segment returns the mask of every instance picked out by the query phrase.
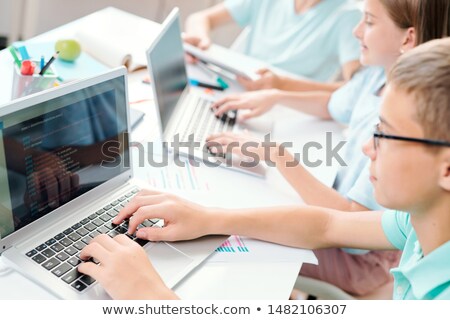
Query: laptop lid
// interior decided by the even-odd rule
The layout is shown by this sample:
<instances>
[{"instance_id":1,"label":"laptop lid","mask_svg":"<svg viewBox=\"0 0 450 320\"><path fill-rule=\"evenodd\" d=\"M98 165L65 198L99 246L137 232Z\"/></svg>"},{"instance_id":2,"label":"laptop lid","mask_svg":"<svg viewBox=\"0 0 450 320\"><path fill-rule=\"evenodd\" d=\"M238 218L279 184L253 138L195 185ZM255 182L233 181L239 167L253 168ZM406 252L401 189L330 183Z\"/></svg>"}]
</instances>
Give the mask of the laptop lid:
<instances>
[{"instance_id":1,"label":"laptop lid","mask_svg":"<svg viewBox=\"0 0 450 320\"><path fill-rule=\"evenodd\" d=\"M185 90L188 86L188 79L185 62L185 56L181 34L181 30L179 12L179 8L174 8L163 23L160 33L151 46L147 51L147 58L151 81L155 100L161 121L162 132L165 132L173 113Z\"/></svg>"},{"instance_id":2,"label":"laptop lid","mask_svg":"<svg viewBox=\"0 0 450 320\"><path fill-rule=\"evenodd\" d=\"M123 67L83 81L70 83L47 91L16 100L0 108L0 253L21 239L31 235L26 231L33 231L37 224L41 229L54 218L59 218L64 215L68 206L81 205L95 192L106 192L115 186L119 186L132 177L128 137L129 125L126 71Z\"/></svg>"}]
</instances>

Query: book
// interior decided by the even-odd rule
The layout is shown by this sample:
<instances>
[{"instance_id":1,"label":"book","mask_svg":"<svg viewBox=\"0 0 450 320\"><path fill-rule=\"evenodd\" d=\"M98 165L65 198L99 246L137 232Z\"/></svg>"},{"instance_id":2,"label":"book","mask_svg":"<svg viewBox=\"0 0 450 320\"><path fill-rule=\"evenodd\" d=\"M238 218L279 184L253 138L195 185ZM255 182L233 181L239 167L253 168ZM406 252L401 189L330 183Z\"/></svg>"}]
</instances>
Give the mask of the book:
<instances>
[{"instance_id":1,"label":"book","mask_svg":"<svg viewBox=\"0 0 450 320\"><path fill-rule=\"evenodd\" d=\"M146 51L159 32L161 25L152 21L112 7L109 7L101 11L85 17L80 24L75 36L82 46L82 50L108 67L126 66L130 72L147 66Z\"/></svg>"}]
</instances>

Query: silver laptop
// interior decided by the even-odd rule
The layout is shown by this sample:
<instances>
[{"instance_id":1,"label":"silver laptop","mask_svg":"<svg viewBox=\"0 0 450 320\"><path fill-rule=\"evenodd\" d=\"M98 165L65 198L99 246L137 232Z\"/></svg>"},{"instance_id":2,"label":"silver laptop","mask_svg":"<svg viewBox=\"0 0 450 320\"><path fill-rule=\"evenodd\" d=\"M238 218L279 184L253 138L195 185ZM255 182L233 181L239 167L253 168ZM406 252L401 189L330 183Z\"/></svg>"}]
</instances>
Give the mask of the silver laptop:
<instances>
[{"instance_id":1,"label":"silver laptop","mask_svg":"<svg viewBox=\"0 0 450 320\"><path fill-rule=\"evenodd\" d=\"M228 167L256 175L265 176L265 169L263 165L251 166L241 165L241 159L224 154L212 154L205 144L205 140L210 134L228 131L238 132L245 128L236 122L237 116L237 111L233 111L223 115L221 118L217 118L211 108L213 101L211 97L203 94L191 86L187 74L180 25L179 11L176 7L164 21L160 33L147 51L147 57L152 87L160 119L163 136L163 141L171 143L177 139L182 142L188 142L190 138L199 144L194 150L180 149L175 151L186 156L214 163L219 163ZM246 127L252 134L260 138L271 131L272 123L266 121L253 128Z\"/></svg>"},{"instance_id":2,"label":"silver laptop","mask_svg":"<svg viewBox=\"0 0 450 320\"><path fill-rule=\"evenodd\" d=\"M116 235L126 233L127 221L119 226L112 224L111 220L133 197L138 190L146 187L145 183L134 179L128 136L130 125L130 110L128 106L126 69L120 68L93 78L68 84L51 90L14 101L0 108L0 253L6 262L27 277L61 298L68 299L109 299L103 288L93 279L78 272L79 252L94 237L100 234ZM155 267L168 286L173 287L212 253L227 237L209 237L193 241L169 244L164 242L152 243L138 239L133 235L128 235L148 252ZM140 227L163 227L164 221L156 219L145 221Z\"/></svg>"}]
</instances>

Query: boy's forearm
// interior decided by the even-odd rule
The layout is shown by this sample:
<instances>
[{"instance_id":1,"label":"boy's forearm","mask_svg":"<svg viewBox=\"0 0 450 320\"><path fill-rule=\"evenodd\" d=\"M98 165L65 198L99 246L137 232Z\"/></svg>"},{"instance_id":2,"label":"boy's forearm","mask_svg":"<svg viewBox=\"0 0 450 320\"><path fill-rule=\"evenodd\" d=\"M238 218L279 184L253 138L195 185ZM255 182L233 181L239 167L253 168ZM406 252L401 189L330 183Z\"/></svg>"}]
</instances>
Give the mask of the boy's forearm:
<instances>
[{"instance_id":1,"label":"boy's forearm","mask_svg":"<svg viewBox=\"0 0 450 320\"><path fill-rule=\"evenodd\" d=\"M301 92L292 92L280 90L274 90L274 100L278 103L298 111L312 115L326 120L331 119L328 109L328 104L332 94L332 92L323 91Z\"/></svg>"},{"instance_id":2,"label":"boy's forearm","mask_svg":"<svg viewBox=\"0 0 450 320\"><path fill-rule=\"evenodd\" d=\"M279 86L278 89L286 91L294 91L298 92L307 91L320 91L333 92L342 86L346 82L333 82L329 83L319 82L307 79L297 79L285 76L280 76Z\"/></svg>"},{"instance_id":3,"label":"boy's forearm","mask_svg":"<svg viewBox=\"0 0 450 320\"><path fill-rule=\"evenodd\" d=\"M366 210L366 208L350 201L334 189L325 185L312 175L302 164L297 161L291 153L285 149L280 147L271 149L271 161L276 164L276 166L279 171L300 196L306 204L316 206L345 211L361 211Z\"/></svg>"},{"instance_id":4,"label":"boy's forearm","mask_svg":"<svg viewBox=\"0 0 450 320\"><path fill-rule=\"evenodd\" d=\"M207 234L221 234L230 235L234 234L294 247L314 249L328 247L332 244L327 242L326 235L326 228L328 224L329 214L326 209L310 207L275 207L271 208L239 209L236 210L215 209L208 219Z\"/></svg>"}]
</instances>

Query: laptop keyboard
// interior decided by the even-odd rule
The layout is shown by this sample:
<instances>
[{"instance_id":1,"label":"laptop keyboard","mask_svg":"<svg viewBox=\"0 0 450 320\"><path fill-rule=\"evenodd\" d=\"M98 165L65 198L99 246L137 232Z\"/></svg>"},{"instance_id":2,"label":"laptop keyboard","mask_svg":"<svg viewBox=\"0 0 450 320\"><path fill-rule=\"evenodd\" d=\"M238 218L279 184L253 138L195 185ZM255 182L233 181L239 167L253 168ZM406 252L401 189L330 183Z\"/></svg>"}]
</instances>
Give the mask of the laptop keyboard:
<instances>
[{"instance_id":1,"label":"laptop keyboard","mask_svg":"<svg viewBox=\"0 0 450 320\"><path fill-rule=\"evenodd\" d=\"M114 237L120 234L125 234L140 245L144 246L148 241L136 238L135 235L131 235L127 234L128 226L128 219L119 225L115 225L111 222L121 209L126 206L131 199L140 189L134 188L133 190L114 201L70 227L41 244L34 249L26 253L28 257L79 292L84 291L96 281L92 278L77 271L77 267L82 262L79 255L81 250L95 237L101 234L108 234L109 236ZM142 223L138 228L149 227L161 227L161 220L157 219L151 219Z\"/></svg>"},{"instance_id":2,"label":"laptop keyboard","mask_svg":"<svg viewBox=\"0 0 450 320\"><path fill-rule=\"evenodd\" d=\"M213 110L211 108L213 102L194 95L189 95L189 103L194 105L194 109L186 108L189 110L194 110L188 122L183 122L188 124L180 135L180 141L185 142L189 140L189 136L193 134L196 141L203 143L209 135L232 130L236 122L236 112L230 112L230 114L224 114L220 117L216 117Z\"/></svg>"}]
</instances>

